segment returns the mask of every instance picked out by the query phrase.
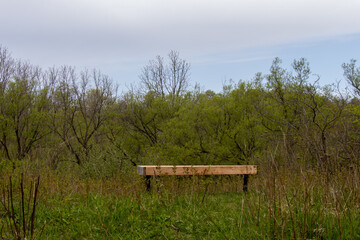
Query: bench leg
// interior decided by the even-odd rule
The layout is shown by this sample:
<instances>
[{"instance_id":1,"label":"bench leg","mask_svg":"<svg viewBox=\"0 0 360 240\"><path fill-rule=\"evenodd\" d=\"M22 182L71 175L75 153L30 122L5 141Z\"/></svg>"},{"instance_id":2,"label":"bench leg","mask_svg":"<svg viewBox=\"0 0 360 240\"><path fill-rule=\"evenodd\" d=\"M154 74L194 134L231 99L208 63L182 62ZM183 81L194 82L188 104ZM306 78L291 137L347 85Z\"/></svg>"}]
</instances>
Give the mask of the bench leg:
<instances>
[{"instance_id":1,"label":"bench leg","mask_svg":"<svg viewBox=\"0 0 360 240\"><path fill-rule=\"evenodd\" d=\"M150 191L151 185L151 176L145 176L145 180L146 188L147 191Z\"/></svg>"},{"instance_id":2,"label":"bench leg","mask_svg":"<svg viewBox=\"0 0 360 240\"><path fill-rule=\"evenodd\" d=\"M243 188L243 192L245 192L246 193L248 189L248 185L247 187L249 179L249 175L247 174L245 175L244 176Z\"/></svg>"}]
</instances>

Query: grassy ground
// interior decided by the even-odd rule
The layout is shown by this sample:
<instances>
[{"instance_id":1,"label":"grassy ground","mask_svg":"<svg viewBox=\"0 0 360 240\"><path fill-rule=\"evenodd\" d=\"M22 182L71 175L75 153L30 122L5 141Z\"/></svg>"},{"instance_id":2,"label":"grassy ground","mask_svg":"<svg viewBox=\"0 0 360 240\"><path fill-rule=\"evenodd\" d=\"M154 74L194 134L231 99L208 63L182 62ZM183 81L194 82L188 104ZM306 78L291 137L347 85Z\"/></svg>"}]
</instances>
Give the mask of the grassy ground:
<instances>
[{"instance_id":1,"label":"grassy ground","mask_svg":"<svg viewBox=\"0 0 360 240\"><path fill-rule=\"evenodd\" d=\"M41 175L34 226L34 237L38 239L360 239L360 178L359 169L348 169L331 174L309 171L299 171L295 172L272 170L250 178L249 193L241 193L242 177L229 177L207 178L187 177L183 178L165 177L152 181L152 192L145 192L145 186L141 179L135 175L131 178L122 176L106 179L82 179L76 176L45 173ZM14 197L14 211L19 229L23 229L22 224L21 197L19 188L20 180L13 175ZM0 206L0 236L13 239L13 234L9 224L9 214ZM8 177L2 176L2 201L6 200L6 191L8 184ZM30 192L30 176L25 176L25 195Z\"/></svg>"}]
</instances>

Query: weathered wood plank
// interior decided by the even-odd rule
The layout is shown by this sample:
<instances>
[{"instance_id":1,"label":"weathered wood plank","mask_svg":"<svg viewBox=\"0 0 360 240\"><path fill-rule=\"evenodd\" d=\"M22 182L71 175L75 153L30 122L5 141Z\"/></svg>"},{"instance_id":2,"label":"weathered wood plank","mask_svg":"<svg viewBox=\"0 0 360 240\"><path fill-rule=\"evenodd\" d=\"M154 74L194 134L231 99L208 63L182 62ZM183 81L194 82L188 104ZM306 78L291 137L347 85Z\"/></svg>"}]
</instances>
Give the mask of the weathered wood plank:
<instances>
[{"instance_id":1,"label":"weathered wood plank","mask_svg":"<svg viewBox=\"0 0 360 240\"><path fill-rule=\"evenodd\" d=\"M257 166L253 165L174 165L141 165L137 167L138 174L145 176L170 175L232 175L257 174Z\"/></svg>"}]
</instances>

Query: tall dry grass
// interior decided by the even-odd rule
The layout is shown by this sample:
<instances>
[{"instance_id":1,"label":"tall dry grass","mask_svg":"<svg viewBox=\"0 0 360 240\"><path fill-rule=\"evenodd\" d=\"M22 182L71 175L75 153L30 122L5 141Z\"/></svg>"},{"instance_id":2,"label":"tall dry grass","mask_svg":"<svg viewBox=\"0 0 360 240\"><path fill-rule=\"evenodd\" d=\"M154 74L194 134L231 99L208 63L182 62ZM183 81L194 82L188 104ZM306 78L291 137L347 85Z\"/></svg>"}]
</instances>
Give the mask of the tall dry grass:
<instances>
[{"instance_id":1,"label":"tall dry grass","mask_svg":"<svg viewBox=\"0 0 360 240\"><path fill-rule=\"evenodd\" d=\"M319 169L300 167L292 169L269 162L259 167L258 175L250 177L249 190L246 194L242 192L242 176L202 177L177 177L169 176L152 179L152 187L150 192L146 192L145 182L135 171L116 174L112 177L85 178L75 173L58 173L48 170L39 170L36 174L41 175L38 200L39 209L36 216L35 227L39 228L47 221L43 236L68 238L77 237L99 237L106 233L109 239L119 237L129 239L134 230L139 233L139 239L154 235L159 239L173 238L182 239L203 239L212 238L235 239L356 239L360 239L360 170L358 166L339 168L331 173ZM60 235L64 229L68 229L67 235ZM35 173L27 172L25 175L34 177ZM92 218L90 226L84 223ZM2 226L3 233L10 230ZM2 177L2 184L8 178ZM151 231L145 226L153 226Z\"/></svg>"}]
</instances>

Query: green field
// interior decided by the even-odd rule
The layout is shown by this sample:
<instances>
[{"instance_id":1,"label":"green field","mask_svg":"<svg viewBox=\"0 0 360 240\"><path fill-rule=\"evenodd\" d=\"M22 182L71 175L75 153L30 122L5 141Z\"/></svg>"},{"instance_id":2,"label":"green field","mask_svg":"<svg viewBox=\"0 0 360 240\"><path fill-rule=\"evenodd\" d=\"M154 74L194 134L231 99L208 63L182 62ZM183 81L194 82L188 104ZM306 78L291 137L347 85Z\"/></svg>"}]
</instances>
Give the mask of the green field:
<instances>
[{"instance_id":1,"label":"green field","mask_svg":"<svg viewBox=\"0 0 360 240\"><path fill-rule=\"evenodd\" d=\"M61 178L56 175L45 174L41 177L35 216L34 235L35 239L356 239L360 238L360 212L359 169L346 170L329 176L313 171L294 172L262 168L257 176L251 177L248 194L242 193L242 177L180 177L163 177L155 179L150 192L146 192L143 180L134 174L134 180L118 178L102 179L80 179L74 176ZM18 185L20 180L13 177L14 191L14 207L20 234L23 234L20 194ZM1 237L13 239L14 234L9 226L14 226L10 217L1 209ZM25 177L25 192L28 193L29 179ZM2 178L2 186L8 186L8 179ZM3 197L3 203L8 199ZM30 228L27 223L28 234Z\"/></svg>"}]
</instances>

